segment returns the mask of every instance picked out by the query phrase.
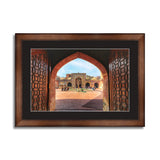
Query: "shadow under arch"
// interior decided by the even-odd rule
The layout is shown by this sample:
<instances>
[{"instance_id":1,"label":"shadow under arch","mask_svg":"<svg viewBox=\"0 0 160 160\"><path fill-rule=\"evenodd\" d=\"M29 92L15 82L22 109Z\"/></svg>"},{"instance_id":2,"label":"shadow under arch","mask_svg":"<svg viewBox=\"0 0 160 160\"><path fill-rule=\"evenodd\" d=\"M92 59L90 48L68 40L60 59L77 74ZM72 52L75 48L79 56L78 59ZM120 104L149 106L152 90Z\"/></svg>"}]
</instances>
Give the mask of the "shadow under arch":
<instances>
[{"instance_id":1,"label":"shadow under arch","mask_svg":"<svg viewBox=\"0 0 160 160\"><path fill-rule=\"evenodd\" d=\"M77 52L65 58L58 63L56 65L53 69L51 75L49 85L49 109L50 111L54 111L55 110L56 102L55 95L56 97L55 85L55 81L58 70L64 65L69 62L77 58L80 58L89 62L96 66L101 72L103 79L103 111L109 111L109 100L108 83L108 74L106 68L98 61L92 57L89 56L81 52Z\"/></svg>"}]
</instances>

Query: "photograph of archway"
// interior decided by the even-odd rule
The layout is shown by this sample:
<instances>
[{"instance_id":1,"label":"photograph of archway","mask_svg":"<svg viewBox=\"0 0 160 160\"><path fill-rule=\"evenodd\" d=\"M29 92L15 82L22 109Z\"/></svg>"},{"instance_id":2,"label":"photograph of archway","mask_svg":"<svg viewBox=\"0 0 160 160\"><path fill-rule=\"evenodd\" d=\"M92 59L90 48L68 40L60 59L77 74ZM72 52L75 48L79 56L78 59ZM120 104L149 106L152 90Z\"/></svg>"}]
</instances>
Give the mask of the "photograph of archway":
<instances>
[{"instance_id":1,"label":"photograph of archway","mask_svg":"<svg viewBox=\"0 0 160 160\"><path fill-rule=\"evenodd\" d=\"M103 78L100 70L94 65L87 61L80 58L77 58L67 63L63 66L61 67L57 73L56 80L55 79L56 91L55 96L56 101L55 110L57 111L66 110L70 110L75 111L73 110L79 111L83 110L96 111L103 111Z\"/></svg>"},{"instance_id":2,"label":"photograph of archway","mask_svg":"<svg viewBox=\"0 0 160 160\"><path fill-rule=\"evenodd\" d=\"M130 70L129 53L129 49L106 49L77 49L67 48L48 49L38 48L36 49L31 49L31 76L30 80L31 88L31 111L33 112L37 111L46 112L87 112L130 112Z\"/></svg>"}]
</instances>

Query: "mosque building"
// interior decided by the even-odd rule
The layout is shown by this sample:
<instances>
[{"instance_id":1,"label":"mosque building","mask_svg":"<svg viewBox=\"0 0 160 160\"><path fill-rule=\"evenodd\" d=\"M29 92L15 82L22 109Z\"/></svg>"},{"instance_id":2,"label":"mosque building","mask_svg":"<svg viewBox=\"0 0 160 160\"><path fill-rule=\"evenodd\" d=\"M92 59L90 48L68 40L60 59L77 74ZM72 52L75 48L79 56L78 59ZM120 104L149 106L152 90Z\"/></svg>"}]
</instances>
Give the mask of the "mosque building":
<instances>
[{"instance_id":1,"label":"mosque building","mask_svg":"<svg viewBox=\"0 0 160 160\"><path fill-rule=\"evenodd\" d=\"M86 73L73 73L69 74L66 74L66 77L61 77L57 76L56 79L55 84L56 82L56 86L57 90L59 88L67 87L76 88L90 88L88 87L95 88L102 88L103 86L103 80L102 76L97 76L97 77L86 75Z\"/></svg>"}]
</instances>

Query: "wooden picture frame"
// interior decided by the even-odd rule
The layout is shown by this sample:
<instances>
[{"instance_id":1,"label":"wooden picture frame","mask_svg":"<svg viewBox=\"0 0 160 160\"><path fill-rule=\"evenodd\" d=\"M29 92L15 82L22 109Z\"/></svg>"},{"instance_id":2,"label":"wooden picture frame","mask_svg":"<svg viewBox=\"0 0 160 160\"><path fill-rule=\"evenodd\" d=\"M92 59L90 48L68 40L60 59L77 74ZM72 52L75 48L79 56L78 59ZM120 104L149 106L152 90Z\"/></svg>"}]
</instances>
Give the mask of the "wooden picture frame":
<instances>
[{"instance_id":1,"label":"wooden picture frame","mask_svg":"<svg viewBox=\"0 0 160 160\"><path fill-rule=\"evenodd\" d=\"M141 33L135 34L24 34L19 33L15 35L15 126L18 127L26 127L24 126L31 127L54 126L61 127L59 126L91 127L105 127L103 126L110 127L144 127L145 125L145 34L139 34ZM138 119L128 119L130 118L125 119L121 118L122 119L91 119L87 118L85 119L81 118L77 119L59 119L61 118L53 119L43 119L39 118L35 119L29 118L23 118L23 103L24 105L23 93L25 89L23 85L23 69L24 69L22 61L22 57L24 53L23 47L22 43L25 41L30 41L42 42L46 43L50 41L55 41L59 43L63 41L69 42L73 41L103 41L103 43L109 41L113 43L119 43L123 42L127 43L127 41L137 42L138 52L138 58L137 63L138 71L137 76L138 74L138 90L137 94L138 99L137 104L138 110L137 114ZM70 114L69 112L65 114Z\"/></svg>"}]
</instances>

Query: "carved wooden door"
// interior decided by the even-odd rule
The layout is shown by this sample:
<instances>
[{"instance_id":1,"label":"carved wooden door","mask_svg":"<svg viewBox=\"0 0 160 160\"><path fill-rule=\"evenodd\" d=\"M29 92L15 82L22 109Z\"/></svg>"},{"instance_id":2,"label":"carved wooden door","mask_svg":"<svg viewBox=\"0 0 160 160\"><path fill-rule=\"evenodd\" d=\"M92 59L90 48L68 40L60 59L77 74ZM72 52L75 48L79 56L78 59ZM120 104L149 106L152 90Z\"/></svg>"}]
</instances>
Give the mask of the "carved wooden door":
<instances>
[{"instance_id":1,"label":"carved wooden door","mask_svg":"<svg viewBox=\"0 0 160 160\"><path fill-rule=\"evenodd\" d=\"M31 84L31 110L34 111L45 111L47 110L48 100L48 59L47 54L45 51L41 50L32 49L31 52L31 78L30 76Z\"/></svg>"},{"instance_id":2,"label":"carved wooden door","mask_svg":"<svg viewBox=\"0 0 160 160\"><path fill-rule=\"evenodd\" d=\"M130 74L129 50L127 49L125 50L118 50L112 51L109 64L109 74L110 92L110 110L113 111L129 111L129 97L130 87L129 89L130 83Z\"/></svg>"}]
</instances>

